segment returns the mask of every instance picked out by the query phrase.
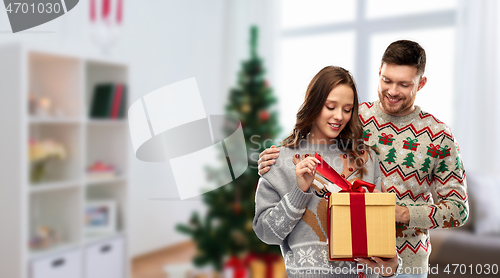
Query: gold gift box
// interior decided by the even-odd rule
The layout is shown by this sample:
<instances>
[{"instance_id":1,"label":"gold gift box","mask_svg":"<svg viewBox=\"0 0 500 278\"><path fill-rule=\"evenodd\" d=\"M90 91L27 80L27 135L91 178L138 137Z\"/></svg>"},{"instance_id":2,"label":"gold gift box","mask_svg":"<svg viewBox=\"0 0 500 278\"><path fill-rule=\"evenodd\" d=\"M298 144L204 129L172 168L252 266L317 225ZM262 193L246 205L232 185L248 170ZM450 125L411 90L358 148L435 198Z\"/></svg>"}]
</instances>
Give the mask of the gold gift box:
<instances>
[{"instance_id":1,"label":"gold gift box","mask_svg":"<svg viewBox=\"0 0 500 278\"><path fill-rule=\"evenodd\" d=\"M396 256L395 227L395 211L396 197L394 193L365 193L365 200L367 247L368 257L372 256L390 258ZM353 258L352 245L350 195L349 193L334 193L329 197L330 223L329 253L331 260Z\"/></svg>"}]
</instances>

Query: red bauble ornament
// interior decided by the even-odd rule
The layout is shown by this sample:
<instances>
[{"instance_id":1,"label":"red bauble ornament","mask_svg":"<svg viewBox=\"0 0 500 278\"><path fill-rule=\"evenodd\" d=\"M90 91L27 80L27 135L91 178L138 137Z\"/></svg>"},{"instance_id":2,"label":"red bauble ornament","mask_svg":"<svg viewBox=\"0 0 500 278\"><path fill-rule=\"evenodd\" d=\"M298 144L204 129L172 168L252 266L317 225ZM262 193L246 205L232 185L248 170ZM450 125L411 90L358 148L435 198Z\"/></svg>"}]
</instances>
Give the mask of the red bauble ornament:
<instances>
[{"instance_id":1,"label":"red bauble ornament","mask_svg":"<svg viewBox=\"0 0 500 278\"><path fill-rule=\"evenodd\" d=\"M259 117L261 121L267 121L270 117L270 113L267 111L262 111L259 113Z\"/></svg>"},{"instance_id":2,"label":"red bauble ornament","mask_svg":"<svg viewBox=\"0 0 500 278\"><path fill-rule=\"evenodd\" d=\"M241 210L241 204L238 202L234 203L232 206L233 210L237 215L240 214Z\"/></svg>"}]
</instances>

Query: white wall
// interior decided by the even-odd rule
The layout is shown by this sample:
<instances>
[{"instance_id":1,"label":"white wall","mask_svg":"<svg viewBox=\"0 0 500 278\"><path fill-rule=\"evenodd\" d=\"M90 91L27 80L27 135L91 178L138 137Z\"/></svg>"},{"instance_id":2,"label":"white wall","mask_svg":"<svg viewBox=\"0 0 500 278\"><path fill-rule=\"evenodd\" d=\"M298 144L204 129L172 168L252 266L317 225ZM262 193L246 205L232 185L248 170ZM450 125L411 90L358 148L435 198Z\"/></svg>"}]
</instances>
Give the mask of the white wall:
<instances>
[{"instance_id":1,"label":"white wall","mask_svg":"<svg viewBox=\"0 0 500 278\"><path fill-rule=\"evenodd\" d=\"M118 56L129 58L131 66L131 97L133 101L150 92L165 85L191 77L196 78L208 114L220 114L224 91L222 87L223 77L223 62L224 8L223 1L135 1L128 3L126 15L128 19L126 33L117 50ZM202 208L201 201L151 200L153 198L179 198L169 163L149 163L140 161L132 157L131 198L131 251L133 255L142 254L177 242L187 238L174 230L175 224L182 222L186 223L193 210Z\"/></svg>"},{"instance_id":2,"label":"white wall","mask_svg":"<svg viewBox=\"0 0 500 278\"><path fill-rule=\"evenodd\" d=\"M236 83L236 72L240 69L240 62L248 53L249 22L263 22L267 24L273 21L273 13L266 1L195 0L169 1L143 0L125 0L123 32L116 45L107 55L128 61L130 65L130 98L132 102L155 89L186 78L195 76L208 114L223 114L228 88ZM131 154L130 199L130 251L133 256L146 253L188 239L174 230L176 223L187 222L193 210L203 210L202 201L179 201L178 195L169 164L149 163L137 160L130 149ZM11 33L7 15L0 12L0 43L15 41L22 41L55 49L62 49L87 55L103 55L102 51L91 41L88 14L88 1L82 1L66 15L45 24L17 34ZM263 41L260 45L266 62L266 67L272 66L273 42L275 28L262 32ZM269 80L273 83L273 74L271 70Z\"/></svg>"},{"instance_id":3,"label":"white wall","mask_svg":"<svg viewBox=\"0 0 500 278\"><path fill-rule=\"evenodd\" d=\"M267 26L273 26L273 5L261 0L257 1L198 1L185 1L146 1L151 4L147 9L142 2L135 1L129 4L127 14L129 18L126 39L117 50L121 57L130 57L132 68L133 100L159 87L190 77L196 77L207 114L223 114L228 88L235 85L237 72L241 69L240 62L248 56L249 22L261 22ZM186 224L193 210L204 211L202 201L158 200L151 200L151 198L178 198L178 194L169 165L143 162L132 158L133 164L131 216L133 225L132 254L142 254L180 241L187 238L174 231L174 226L182 221ZM275 28L261 30L261 38L260 48L267 67L272 68ZM270 69L269 78L272 84L273 74Z\"/></svg>"}]
</instances>

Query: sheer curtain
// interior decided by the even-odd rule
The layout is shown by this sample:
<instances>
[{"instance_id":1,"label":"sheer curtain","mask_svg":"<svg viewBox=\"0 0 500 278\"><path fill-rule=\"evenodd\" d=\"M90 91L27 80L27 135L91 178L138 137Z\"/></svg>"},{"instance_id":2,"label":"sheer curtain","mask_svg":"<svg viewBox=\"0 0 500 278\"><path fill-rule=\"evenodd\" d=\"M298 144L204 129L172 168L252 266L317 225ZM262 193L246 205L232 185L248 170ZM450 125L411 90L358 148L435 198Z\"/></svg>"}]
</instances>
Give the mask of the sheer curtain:
<instances>
[{"instance_id":1,"label":"sheer curtain","mask_svg":"<svg viewBox=\"0 0 500 278\"><path fill-rule=\"evenodd\" d=\"M495 0L484 0L480 1L460 0L457 15L457 49L455 77L456 83L454 95L454 135L457 139L461 149L462 156L466 169L476 172L494 172L500 170L500 164L498 160L500 154L498 141L500 137L500 20L500 2Z\"/></svg>"},{"instance_id":2,"label":"sheer curtain","mask_svg":"<svg viewBox=\"0 0 500 278\"><path fill-rule=\"evenodd\" d=\"M241 62L245 60L249 59L250 26L255 25L259 28L258 33L258 55L263 59L266 72L266 78L270 83L271 87L275 87L276 63L276 51L279 28L279 19L278 15L279 1L275 0L270 1L266 0L239 1L225 0L225 6L224 55L223 70L224 74L223 81L223 86L227 89L220 93L224 102L229 89L237 85L237 75L241 68Z\"/></svg>"}]
</instances>

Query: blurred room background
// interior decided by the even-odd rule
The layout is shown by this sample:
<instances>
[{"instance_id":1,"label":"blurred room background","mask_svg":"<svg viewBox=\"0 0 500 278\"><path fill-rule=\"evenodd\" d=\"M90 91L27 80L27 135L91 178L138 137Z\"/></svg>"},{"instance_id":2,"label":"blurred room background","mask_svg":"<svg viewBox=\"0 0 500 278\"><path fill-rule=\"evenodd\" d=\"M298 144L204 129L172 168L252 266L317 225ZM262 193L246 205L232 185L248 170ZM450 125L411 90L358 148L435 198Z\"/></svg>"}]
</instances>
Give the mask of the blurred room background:
<instances>
[{"instance_id":1,"label":"blurred room background","mask_svg":"<svg viewBox=\"0 0 500 278\"><path fill-rule=\"evenodd\" d=\"M378 69L383 52L391 41L406 39L417 41L427 52L427 85L418 93L416 104L450 126L459 144L468 178L472 216L465 227L448 231L431 231L433 250L430 265L500 263L500 164L497 160L500 152L495 143L500 136L500 87L500 2L493 0L429 0L411 1L389 0L309 0L244 1L214 0L159 1L113 0L108 16L101 8L105 0L84 0L65 15L40 26L13 34L6 13L0 13L0 110L1 114L0 161L0 217L4 231L0 233L0 276L12 278L37 277L54 277L35 273L46 266L65 262L70 270L63 277L164 277L170 271L170 278L194 268L187 263L200 251L190 237L176 229L178 224L189 223L194 211L202 215L209 209L200 197L181 201L168 163L148 163L137 159L131 146L126 115L128 105L160 87L192 77L196 78L207 114L226 114L230 89L239 87L239 75L243 70L242 61L250 59L250 26L258 26L258 54L264 70L261 74L277 101L268 111L277 111L281 131L273 136L276 145L291 131L308 82L325 65L343 66L354 74L362 102L377 100ZM94 102L94 94L99 91L114 97L108 99L111 110L104 116ZM254 266L254 278L257 271L274 265ZM238 263L231 265L225 257L226 268L238 268ZM209 267L200 273L200 277L213 270ZM100 15L110 17L104 24Z\"/></svg>"}]
</instances>

